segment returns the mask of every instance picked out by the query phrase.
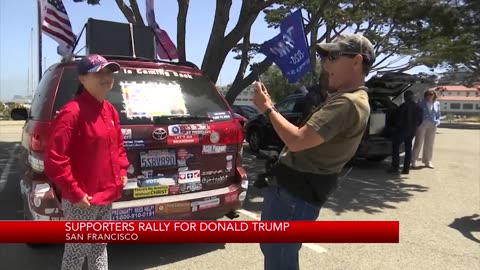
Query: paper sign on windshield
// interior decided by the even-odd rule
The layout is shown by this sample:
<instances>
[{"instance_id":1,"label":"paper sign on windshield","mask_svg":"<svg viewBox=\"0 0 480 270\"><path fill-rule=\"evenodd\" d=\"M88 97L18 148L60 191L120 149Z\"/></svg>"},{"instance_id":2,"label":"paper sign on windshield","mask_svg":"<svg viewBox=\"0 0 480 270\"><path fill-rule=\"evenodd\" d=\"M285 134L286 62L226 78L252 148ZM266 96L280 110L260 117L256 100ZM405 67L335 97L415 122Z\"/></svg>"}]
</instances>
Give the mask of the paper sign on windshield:
<instances>
[{"instance_id":1,"label":"paper sign on windshield","mask_svg":"<svg viewBox=\"0 0 480 270\"><path fill-rule=\"evenodd\" d=\"M121 82L120 84L123 96L124 104L127 115L128 118L143 117L150 118L158 116L171 115L184 115L189 114L185 105L185 100L179 84L174 83L164 84L153 82L144 82L140 83L136 82Z\"/></svg>"}]
</instances>

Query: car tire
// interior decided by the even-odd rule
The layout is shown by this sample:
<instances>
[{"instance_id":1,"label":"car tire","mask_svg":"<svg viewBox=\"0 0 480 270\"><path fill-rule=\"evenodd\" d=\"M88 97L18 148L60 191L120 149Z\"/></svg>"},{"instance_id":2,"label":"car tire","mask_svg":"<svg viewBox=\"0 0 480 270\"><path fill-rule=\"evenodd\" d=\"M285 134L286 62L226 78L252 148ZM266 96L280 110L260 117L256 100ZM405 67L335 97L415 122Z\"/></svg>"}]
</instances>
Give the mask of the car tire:
<instances>
[{"instance_id":1,"label":"car tire","mask_svg":"<svg viewBox=\"0 0 480 270\"><path fill-rule=\"evenodd\" d=\"M24 202L24 220L27 221L34 221L33 217L31 216L30 211L28 207L27 202ZM46 244L38 243L25 243L29 248L36 249L41 248L46 246Z\"/></svg>"},{"instance_id":2,"label":"car tire","mask_svg":"<svg viewBox=\"0 0 480 270\"><path fill-rule=\"evenodd\" d=\"M262 144L262 138L260 130L256 128L252 128L249 133L248 142L250 150L254 153L258 153L261 148Z\"/></svg>"}]
</instances>

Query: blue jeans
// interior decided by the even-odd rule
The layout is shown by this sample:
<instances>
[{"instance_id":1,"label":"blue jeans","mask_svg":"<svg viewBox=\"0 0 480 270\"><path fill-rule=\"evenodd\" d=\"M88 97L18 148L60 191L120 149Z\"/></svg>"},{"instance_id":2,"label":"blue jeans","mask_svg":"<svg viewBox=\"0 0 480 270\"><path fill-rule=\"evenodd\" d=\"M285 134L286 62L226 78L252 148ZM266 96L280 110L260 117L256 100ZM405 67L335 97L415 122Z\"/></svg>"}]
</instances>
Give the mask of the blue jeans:
<instances>
[{"instance_id":1,"label":"blue jeans","mask_svg":"<svg viewBox=\"0 0 480 270\"><path fill-rule=\"evenodd\" d=\"M319 215L320 208L292 195L284 188L277 186L270 186L265 189L263 208L261 220L266 221L315 221ZM264 256L264 270L299 270L299 251L303 243L259 243Z\"/></svg>"}]
</instances>

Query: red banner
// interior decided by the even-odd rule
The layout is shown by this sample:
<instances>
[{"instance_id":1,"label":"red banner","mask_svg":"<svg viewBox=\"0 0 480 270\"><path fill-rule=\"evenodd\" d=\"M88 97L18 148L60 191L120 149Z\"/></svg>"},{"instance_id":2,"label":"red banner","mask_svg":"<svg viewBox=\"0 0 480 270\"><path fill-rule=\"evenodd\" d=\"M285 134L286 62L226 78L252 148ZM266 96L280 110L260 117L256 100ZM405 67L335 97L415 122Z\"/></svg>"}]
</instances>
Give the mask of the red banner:
<instances>
[{"instance_id":1,"label":"red banner","mask_svg":"<svg viewBox=\"0 0 480 270\"><path fill-rule=\"evenodd\" d=\"M119 243L297 243L399 243L399 221L323 221L319 222L261 221L134 221L43 221L28 222L24 221L2 221L0 225L0 243L58 243L77 242L92 243L96 242Z\"/></svg>"}]
</instances>

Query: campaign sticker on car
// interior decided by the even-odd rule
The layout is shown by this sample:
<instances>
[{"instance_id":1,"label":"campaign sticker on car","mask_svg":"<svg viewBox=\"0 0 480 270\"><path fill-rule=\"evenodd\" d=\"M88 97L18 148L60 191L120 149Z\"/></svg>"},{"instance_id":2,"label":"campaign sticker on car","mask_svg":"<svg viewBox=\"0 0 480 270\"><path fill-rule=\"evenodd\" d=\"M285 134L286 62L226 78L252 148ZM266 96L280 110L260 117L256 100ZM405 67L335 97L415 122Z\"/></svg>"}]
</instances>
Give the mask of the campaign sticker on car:
<instances>
[{"instance_id":1,"label":"campaign sticker on car","mask_svg":"<svg viewBox=\"0 0 480 270\"><path fill-rule=\"evenodd\" d=\"M144 152L140 153L141 165L142 168L169 167L175 167L176 165L176 154L175 150L171 149L169 150L153 150L146 152Z\"/></svg>"},{"instance_id":2,"label":"campaign sticker on car","mask_svg":"<svg viewBox=\"0 0 480 270\"><path fill-rule=\"evenodd\" d=\"M148 187L144 187L138 188L133 190L133 197L136 198L152 197L157 196L161 196L168 195L169 190L169 186L152 186Z\"/></svg>"},{"instance_id":3,"label":"campaign sticker on car","mask_svg":"<svg viewBox=\"0 0 480 270\"><path fill-rule=\"evenodd\" d=\"M199 136L197 135L182 135L178 136L169 136L167 139L167 144L174 145L180 144L184 144L199 143Z\"/></svg>"},{"instance_id":4,"label":"campaign sticker on car","mask_svg":"<svg viewBox=\"0 0 480 270\"><path fill-rule=\"evenodd\" d=\"M177 176L172 176L158 175L158 176L150 178L137 178L137 183L138 187L158 186L164 186L175 185Z\"/></svg>"},{"instance_id":5,"label":"campaign sticker on car","mask_svg":"<svg viewBox=\"0 0 480 270\"><path fill-rule=\"evenodd\" d=\"M214 120L228 120L232 118L231 113L227 111L222 111L224 112L210 112L209 111L208 116Z\"/></svg>"},{"instance_id":6,"label":"campaign sticker on car","mask_svg":"<svg viewBox=\"0 0 480 270\"><path fill-rule=\"evenodd\" d=\"M185 171L179 172L178 181L179 184L190 183L195 182L199 182L201 181L201 177L200 170L193 170L191 171Z\"/></svg>"},{"instance_id":7,"label":"campaign sticker on car","mask_svg":"<svg viewBox=\"0 0 480 270\"><path fill-rule=\"evenodd\" d=\"M203 145L202 150L202 154L209 154L224 153L226 152L227 146L225 145Z\"/></svg>"},{"instance_id":8,"label":"campaign sticker on car","mask_svg":"<svg viewBox=\"0 0 480 270\"><path fill-rule=\"evenodd\" d=\"M155 205L150 205L146 206L129 208L117 209L112 209L112 214L111 216L112 220L125 220L138 219L142 219L154 216L155 214Z\"/></svg>"}]
</instances>

